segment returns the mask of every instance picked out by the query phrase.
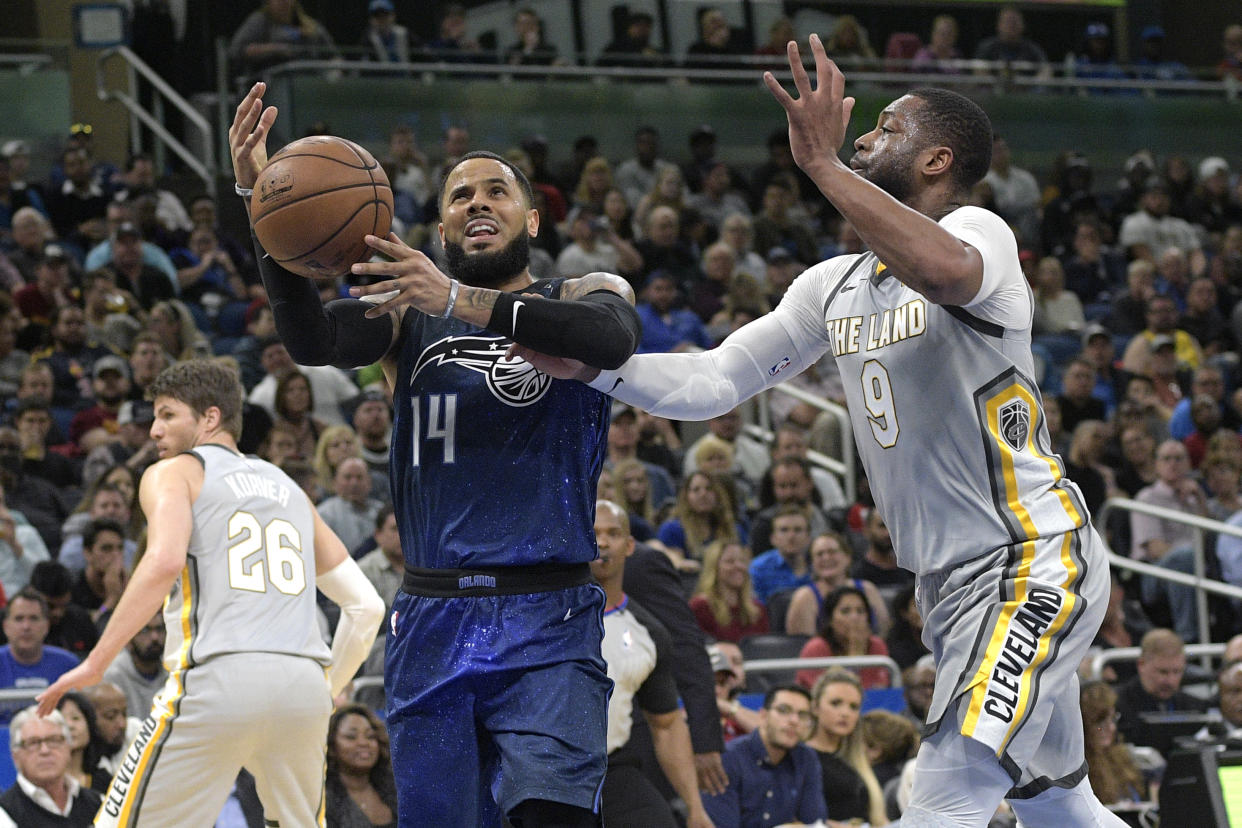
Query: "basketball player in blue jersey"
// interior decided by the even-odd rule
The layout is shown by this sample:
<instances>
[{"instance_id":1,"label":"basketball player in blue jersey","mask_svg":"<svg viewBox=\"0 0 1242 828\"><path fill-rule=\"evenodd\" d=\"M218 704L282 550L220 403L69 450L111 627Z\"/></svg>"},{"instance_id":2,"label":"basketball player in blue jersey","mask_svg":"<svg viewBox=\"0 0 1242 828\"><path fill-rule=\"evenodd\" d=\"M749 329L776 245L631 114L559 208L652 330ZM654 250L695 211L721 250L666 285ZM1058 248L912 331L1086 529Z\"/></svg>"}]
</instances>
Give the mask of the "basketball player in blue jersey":
<instances>
[{"instance_id":1,"label":"basketball player in blue jersey","mask_svg":"<svg viewBox=\"0 0 1242 828\"><path fill-rule=\"evenodd\" d=\"M395 394L390 480L407 570L388 623L385 680L400 826L494 826L505 817L516 826L595 826L606 761L606 707L611 686L601 654L603 593L592 581L588 563L597 556L593 530L596 481L605 457L610 399L578 382L557 381L507 354L515 342L605 368L620 366L635 351L640 329L628 283L608 274L534 282L528 270L528 246L540 223L529 183L510 163L490 153L469 153L448 170L440 191L441 235L448 261L448 275L396 237L366 237L367 243L393 261L355 265L353 273L381 278L374 284L325 307L313 282L286 272L257 249L278 332L297 363L353 367L380 362ZM263 106L261 82L241 102L229 135L238 187L251 188L266 160L265 137L277 113Z\"/></svg>"},{"instance_id":2,"label":"basketball player in blue jersey","mask_svg":"<svg viewBox=\"0 0 1242 828\"><path fill-rule=\"evenodd\" d=\"M971 189L989 168L992 132L986 113L962 95L942 89L916 89L883 109L875 128L858 138L848 166L838 157L855 101L844 95L844 78L812 34L816 73L814 87L793 42L787 52L798 96L794 98L767 72L765 82L786 111L793 158L866 242L869 252L832 258L801 273L773 312L740 329L709 353L637 355L618 371L597 370L517 348L515 354L560 377L576 377L658 415L688 420L714 417L832 352L842 376L857 447L900 565L916 574L925 638L937 661L936 685L903 826L986 826L1004 797L1026 826L1123 826L1097 799L1087 780L1076 671L1102 620L1110 589L1106 550L1090 522L1081 494L1051 450L1030 349L1033 298L1020 269L1014 234L996 214L967 204Z\"/></svg>"}]
</instances>

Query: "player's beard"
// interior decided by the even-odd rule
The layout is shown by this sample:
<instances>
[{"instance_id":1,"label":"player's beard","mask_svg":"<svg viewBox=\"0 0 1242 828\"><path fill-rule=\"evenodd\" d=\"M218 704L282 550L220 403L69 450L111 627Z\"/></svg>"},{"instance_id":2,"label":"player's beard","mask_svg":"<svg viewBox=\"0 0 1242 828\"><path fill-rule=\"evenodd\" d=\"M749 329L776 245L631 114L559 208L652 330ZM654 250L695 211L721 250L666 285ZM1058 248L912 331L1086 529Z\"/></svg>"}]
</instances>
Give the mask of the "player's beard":
<instances>
[{"instance_id":1,"label":"player's beard","mask_svg":"<svg viewBox=\"0 0 1242 828\"><path fill-rule=\"evenodd\" d=\"M898 156L890 154L879 158L873 158L860 172L863 178L883 190L899 202L906 203L913 191L913 180L910 163L913 157L904 155Z\"/></svg>"},{"instance_id":2,"label":"player's beard","mask_svg":"<svg viewBox=\"0 0 1242 828\"><path fill-rule=\"evenodd\" d=\"M462 246L446 240L444 246L449 273L453 277L470 286L486 288L493 288L506 282L523 272L529 266L530 254L530 238L524 226L513 240L498 251L467 254Z\"/></svg>"}]
</instances>

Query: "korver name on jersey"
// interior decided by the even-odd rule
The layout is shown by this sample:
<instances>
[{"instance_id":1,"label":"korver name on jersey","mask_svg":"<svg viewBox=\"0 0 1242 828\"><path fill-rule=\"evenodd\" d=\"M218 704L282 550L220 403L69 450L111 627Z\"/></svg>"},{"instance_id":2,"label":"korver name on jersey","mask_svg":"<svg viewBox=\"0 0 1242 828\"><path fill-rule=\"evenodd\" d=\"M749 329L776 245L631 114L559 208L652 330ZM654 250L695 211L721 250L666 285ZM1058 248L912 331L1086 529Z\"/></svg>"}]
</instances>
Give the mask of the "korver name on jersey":
<instances>
[{"instance_id":1,"label":"korver name on jersey","mask_svg":"<svg viewBox=\"0 0 1242 828\"><path fill-rule=\"evenodd\" d=\"M222 478L238 499L250 497L258 497L274 501L283 506L289 505L290 491L288 487L280 484L273 480L258 474L241 472L226 475Z\"/></svg>"},{"instance_id":2,"label":"korver name on jersey","mask_svg":"<svg viewBox=\"0 0 1242 828\"><path fill-rule=\"evenodd\" d=\"M873 351L901 341L921 335L925 332L927 315L925 299L917 298L903 305L864 316L855 316L827 319L826 324L834 355L839 356L865 351Z\"/></svg>"}]
</instances>

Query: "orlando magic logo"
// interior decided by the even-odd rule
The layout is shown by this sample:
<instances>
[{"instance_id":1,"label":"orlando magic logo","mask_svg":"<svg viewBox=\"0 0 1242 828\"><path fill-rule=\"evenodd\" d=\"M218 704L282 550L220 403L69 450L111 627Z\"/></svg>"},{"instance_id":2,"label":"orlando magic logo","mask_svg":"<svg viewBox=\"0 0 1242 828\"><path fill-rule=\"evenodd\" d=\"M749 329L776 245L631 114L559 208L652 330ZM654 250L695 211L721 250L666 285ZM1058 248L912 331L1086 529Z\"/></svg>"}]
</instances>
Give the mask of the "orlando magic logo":
<instances>
[{"instance_id":1,"label":"orlando magic logo","mask_svg":"<svg viewBox=\"0 0 1242 828\"><path fill-rule=\"evenodd\" d=\"M1006 404L1000 408L998 414L1000 431L1006 442L1016 451L1021 451L1026 447L1030 431L1031 417L1030 408L1024 400L1018 399Z\"/></svg>"},{"instance_id":2,"label":"orlando magic logo","mask_svg":"<svg viewBox=\"0 0 1242 828\"><path fill-rule=\"evenodd\" d=\"M505 354L509 341L499 337L466 336L448 336L430 345L420 356L411 375L411 385L425 367L447 363L456 364L485 375L487 387L496 398L510 406L523 407L531 404L544 397L552 379L522 359L506 359Z\"/></svg>"}]
</instances>

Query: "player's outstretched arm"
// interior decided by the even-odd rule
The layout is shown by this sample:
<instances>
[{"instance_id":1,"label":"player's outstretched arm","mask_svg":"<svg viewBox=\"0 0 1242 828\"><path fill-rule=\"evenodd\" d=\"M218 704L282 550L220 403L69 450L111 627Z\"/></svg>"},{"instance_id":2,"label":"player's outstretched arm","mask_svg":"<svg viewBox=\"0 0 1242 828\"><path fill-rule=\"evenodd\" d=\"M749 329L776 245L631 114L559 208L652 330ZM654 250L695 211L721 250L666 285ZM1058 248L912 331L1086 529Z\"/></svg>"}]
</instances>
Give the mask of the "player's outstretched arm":
<instances>
[{"instance_id":1,"label":"player's outstretched arm","mask_svg":"<svg viewBox=\"0 0 1242 828\"><path fill-rule=\"evenodd\" d=\"M791 97L769 71L764 74L764 82L787 113L791 150L796 163L855 228L871 250L905 283L937 304L960 305L968 303L979 293L983 277L983 259L979 252L950 234L933 218L901 202L856 173L839 158L855 99L844 95L844 76L827 54L817 34L809 37L815 62L816 80L814 90L795 42L788 43L787 55L798 97ZM919 170L909 169L909 175L948 175L953 151L941 146Z\"/></svg>"},{"instance_id":2,"label":"player's outstretched arm","mask_svg":"<svg viewBox=\"0 0 1242 828\"><path fill-rule=\"evenodd\" d=\"M343 543L311 505L315 524L315 539L316 587L341 608L341 616L332 640L331 659L327 673L332 695L336 696L347 686L369 653L383 618L385 606L374 587L348 553Z\"/></svg>"},{"instance_id":3,"label":"player's outstretched arm","mask_svg":"<svg viewBox=\"0 0 1242 828\"><path fill-rule=\"evenodd\" d=\"M624 402L663 417L679 420L705 420L725 413L761 391L799 373L822 356L826 346L799 346L781 321L778 310L752 322L732 334L717 348L697 353L636 354L617 370L597 370L574 360L552 357L521 346L511 350L543 372L559 378L577 379Z\"/></svg>"},{"instance_id":4,"label":"player's outstretched arm","mask_svg":"<svg viewBox=\"0 0 1242 828\"><path fill-rule=\"evenodd\" d=\"M67 672L37 697L40 716L49 713L67 691L97 684L115 657L160 608L185 564L192 527L192 485L201 481L202 467L192 456L180 455L155 464L143 475L140 486L140 501L148 520L148 541L147 548L96 645L80 665Z\"/></svg>"}]
</instances>

